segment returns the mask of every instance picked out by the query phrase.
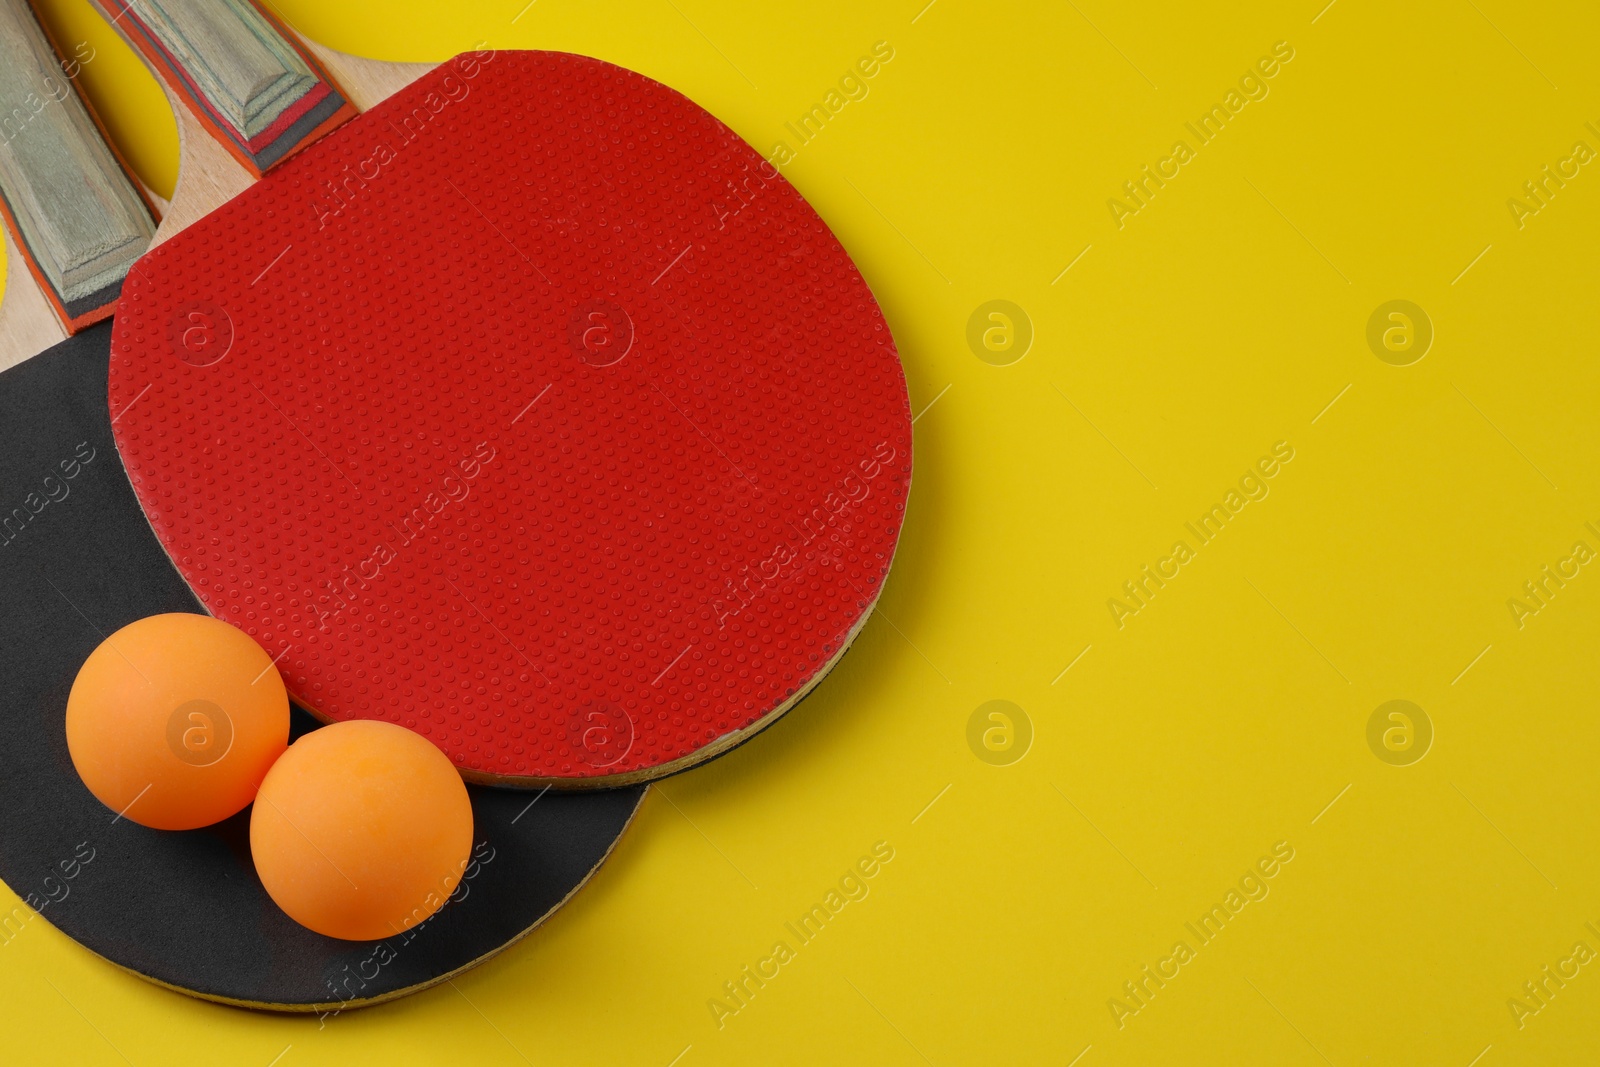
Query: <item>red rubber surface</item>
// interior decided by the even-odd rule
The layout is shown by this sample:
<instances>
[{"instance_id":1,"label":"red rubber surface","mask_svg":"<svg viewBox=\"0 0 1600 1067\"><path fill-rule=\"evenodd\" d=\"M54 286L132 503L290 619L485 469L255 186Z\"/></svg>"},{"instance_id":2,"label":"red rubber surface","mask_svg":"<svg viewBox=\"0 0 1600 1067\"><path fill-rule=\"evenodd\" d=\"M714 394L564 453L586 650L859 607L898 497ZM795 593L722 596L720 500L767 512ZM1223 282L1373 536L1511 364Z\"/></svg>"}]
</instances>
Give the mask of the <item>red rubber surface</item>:
<instances>
[{"instance_id":1,"label":"red rubber surface","mask_svg":"<svg viewBox=\"0 0 1600 1067\"><path fill-rule=\"evenodd\" d=\"M116 322L108 393L119 449L152 527L207 609L253 634L275 657L293 695L325 719L380 718L423 732L474 779L608 783L676 769L725 747L802 692L840 653L879 595L900 530L911 471L910 413L902 368L877 304L844 250L798 193L727 127L673 90L607 63L555 52L506 52L460 57L302 152L236 199L147 255L129 278Z\"/></svg>"}]
</instances>

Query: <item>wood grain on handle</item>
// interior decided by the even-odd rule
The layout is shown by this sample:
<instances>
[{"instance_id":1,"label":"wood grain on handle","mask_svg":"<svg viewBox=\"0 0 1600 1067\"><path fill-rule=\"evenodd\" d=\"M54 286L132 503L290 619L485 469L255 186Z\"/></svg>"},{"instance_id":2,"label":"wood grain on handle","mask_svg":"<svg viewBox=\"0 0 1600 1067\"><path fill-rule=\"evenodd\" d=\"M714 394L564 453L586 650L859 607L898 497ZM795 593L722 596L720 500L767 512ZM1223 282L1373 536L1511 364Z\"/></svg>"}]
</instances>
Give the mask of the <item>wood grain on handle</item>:
<instances>
[{"instance_id":1,"label":"wood grain on handle","mask_svg":"<svg viewBox=\"0 0 1600 1067\"><path fill-rule=\"evenodd\" d=\"M3 295L0 299L0 371L41 353L67 338L66 330L23 258L13 239L10 229L0 226L3 233L7 268Z\"/></svg>"},{"instance_id":2,"label":"wood grain on handle","mask_svg":"<svg viewBox=\"0 0 1600 1067\"><path fill-rule=\"evenodd\" d=\"M156 229L150 211L59 64L55 52L25 0L0 0L0 192L7 224L22 255L6 269L15 281L7 286L22 291L22 275L32 273L68 333L110 315L129 268L144 251Z\"/></svg>"},{"instance_id":3,"label":"wood grain on handle","mask_svg":"<svg viewBox=\"0 0 1600 1067\"><path fill-rule=\"evenodd\" d=\"M347 98L362 111L368 110L437 66L431 62L398 62L374 60L337 51L302 37L301 41L345 91Z\"/></svg>"},{"instance_id":4,"label":"wood grain on handle","mask_svg":"<svg viewBox=\"0 0 1600 1067\"><path fill-rule=\"evenodd\" d=\"M95 5L139 52L209 132L218 138L235 158L257 177L355 113L317 61L270 15L250 0L94 0Z\"/></svg>"}]
</instances>

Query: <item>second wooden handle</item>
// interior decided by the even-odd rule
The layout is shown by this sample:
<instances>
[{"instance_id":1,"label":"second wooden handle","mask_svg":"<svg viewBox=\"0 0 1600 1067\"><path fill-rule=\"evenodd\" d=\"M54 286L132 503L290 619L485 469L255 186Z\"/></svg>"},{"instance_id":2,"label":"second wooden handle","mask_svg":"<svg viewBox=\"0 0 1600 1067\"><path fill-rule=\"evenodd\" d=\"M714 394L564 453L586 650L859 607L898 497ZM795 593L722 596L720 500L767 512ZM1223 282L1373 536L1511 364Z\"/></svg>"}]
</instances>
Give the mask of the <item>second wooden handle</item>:
<instances>
[{"instance_id":1,"label":"second wooden handle","mask_svg":"<svg viewBox=\"0 0 1600 1067\"><path fill-rule=\"evenodd\" d=\"M257 177L355 112L310 54L298 45L276 20L250 0L93 0L95 5L149 63L170 88L235 158Z\"/></svg>"},{"instance_id":2,"label":"second wooden handle","mask_svg":"<svg viewBox=\"0 0 1600 1067\"><path fill-rule=\"evenodd\" d=\"M127 272L147 246L156 229L150 211L60 66L54 51L25 0L0 0L0 190L7 219L19 246L43 282L47 295L69 333L110 314Z\"/></svg>"}]
</instances>

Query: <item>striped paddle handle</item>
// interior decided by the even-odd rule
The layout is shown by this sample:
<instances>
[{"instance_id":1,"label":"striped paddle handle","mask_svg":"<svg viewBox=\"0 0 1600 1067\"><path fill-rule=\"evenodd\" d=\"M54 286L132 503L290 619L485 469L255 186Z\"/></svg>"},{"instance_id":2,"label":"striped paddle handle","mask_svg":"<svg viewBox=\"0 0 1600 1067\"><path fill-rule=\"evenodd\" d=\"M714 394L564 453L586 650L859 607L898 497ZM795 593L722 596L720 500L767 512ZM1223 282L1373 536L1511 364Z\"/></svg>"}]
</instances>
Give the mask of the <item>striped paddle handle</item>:
<instances>
[{"instance_id":1,"label":"striped paddle handle","mask_svg":"<svg viewBox=\"0 0 1600 1067\"><path fill-rule=\"evenodd\" d=\"M76 89L74 79L85 56L61 60L25 0L0 0L0 203L11 244L22 260L8 263L6 330L23 330L47 342L52 332L48 323L17 323L15 316L40 303L30 289L35 285L63 329L58 338L111 315L128 269L145 250L155 230L152 209ZM32 351L7 351L8 362L36 353Z\"/></svg>"},{"instance_id":2,"label":"striped paddle handle","mask_svg":"<svg viewBox=\"0 0 1600 1067\"><path fill-rule=\"evenodd\" d=\"M251 0L92 0L95 6L135 49L213 137L255 178L354 115L356 111L314 55L270 13Z\"/></svg>"}]
</instances>

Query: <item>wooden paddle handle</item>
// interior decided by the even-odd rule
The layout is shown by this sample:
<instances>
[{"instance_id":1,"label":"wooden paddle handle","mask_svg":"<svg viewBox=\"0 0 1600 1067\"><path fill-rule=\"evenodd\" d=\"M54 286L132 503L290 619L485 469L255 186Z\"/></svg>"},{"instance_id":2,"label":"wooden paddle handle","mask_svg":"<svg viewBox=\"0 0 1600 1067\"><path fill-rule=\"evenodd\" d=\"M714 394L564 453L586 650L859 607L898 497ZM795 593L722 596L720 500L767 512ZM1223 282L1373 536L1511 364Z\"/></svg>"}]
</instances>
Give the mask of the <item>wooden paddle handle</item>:
<instances>
[{"instance_id":1,"label":"wooden paddle handle","mask_svg":"<svg viewBox=\"0 0 1600 1067\"><path fill-rule=\"evenodd\" d=\"M19 307L29 302L28 279L36 283L68 334L111 314L128 270L146 248L156 228L150 209L72 84L82 57L62 63L25 0L0 0L0 207L20 257L8 263L8 296Z\"/></svg>"},{"instance_id":2,"label":"wooden paddle handle","mask_svg":"<svg viewBox=\"0 0 1600 1067\"><path fill-rule=\"evenodd\" d=\"M133 46L199 122L256 178L356 113L354 109L317 60L274 16L251 0L188 0L160 3L145 0L92 0L95 6Z\"/></svg>"}]
</instances>

